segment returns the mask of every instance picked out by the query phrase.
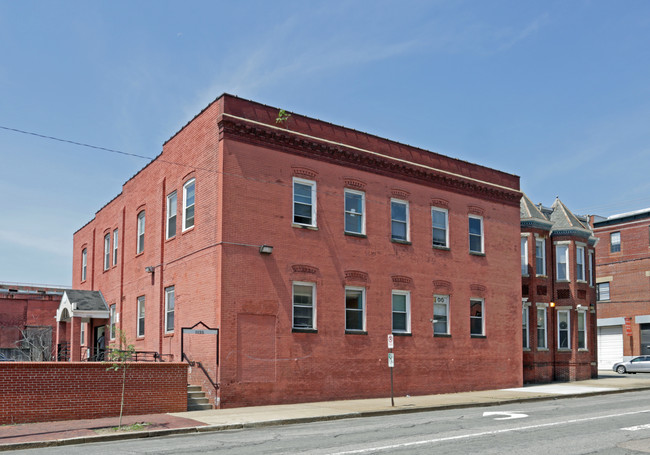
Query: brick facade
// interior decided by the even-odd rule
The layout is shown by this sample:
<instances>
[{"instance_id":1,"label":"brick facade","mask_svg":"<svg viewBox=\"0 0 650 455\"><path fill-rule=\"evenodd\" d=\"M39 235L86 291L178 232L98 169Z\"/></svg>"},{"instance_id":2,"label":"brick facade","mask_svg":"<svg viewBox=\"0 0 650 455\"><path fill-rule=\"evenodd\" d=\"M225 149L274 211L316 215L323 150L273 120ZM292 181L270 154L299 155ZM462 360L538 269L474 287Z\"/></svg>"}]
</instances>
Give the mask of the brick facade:
<instances>
[{"instance_id":1,"label":"brick facade","mask_svg":"<svg viewBox=\"0 0 650 455\"><path fill-rule=\"evenodd\" d=\"M191 369L190 382L200 383L216 404L224 407L334 399L385 396L390 392L386 336L392 332L392 293L398 291L407 296L408 329L395 334L395 393L399 395L437 393L519 386L523 382L520 320L521 284L517 258L520 233L518 210L520 194L518 177L295 114L284 123L276 124L277 109L223 94L166 143L160 156L123 185L123 190L74 235L73 288L101 290L108 304L115 305L116 323L135 343L136 349L157 351L181 361L181 337L188 359L201 362L220 388L215 392L198 366ZM363 193L365 232L345 234L345 189ZM312 327L296 327L294 300L297 285L312 289ZM295 182L306 182L312 193L310 223L297 222L293 215ZM345 330L352 311L346 308L346 292L363 292L364 306L361 330ZM407 239L392 239L392 200L408 205ZM447 212L447 245L432 247L432 206ZM448 333L433 335L434 296L448 296ZM184 186L191 181L195 185L194 226L183 230ZM104 270L104 237L118 230L118 261ZM181 329L200 323L220 330L218 353L214 335L181 333ZM470 216L480 223L481 252L470 254ZM168 239L168 196L176 191L176 233ZM145 296L145 336L137 336L137 298ZM144 251L138 253L138 215L145 211ZM166 308L172 286L174 299L173 329L165 330L169 320ZM82 250L87 249L87 277L82 281ZM261 244L273 246L272 254L260 253ZM471 299L482 304L473 307L470 318Z\"/></svg>"},{"instance_id":2,"label":"brick facade","mask_svg":"<svg viewBox=\"0 0 650 455\"><path fill-rule=\"evenodd\" d=\"M0 381L3 385L0 397L0 425L61 420L101 418L119 415L122 389L122 371L107 370L107 365L101 363L57 362L0 362ZM127 370L127 378L125 392L124 415L133 415L187 411L187 365L180 363L132 363Z\"/></svg>"}]
</instances>

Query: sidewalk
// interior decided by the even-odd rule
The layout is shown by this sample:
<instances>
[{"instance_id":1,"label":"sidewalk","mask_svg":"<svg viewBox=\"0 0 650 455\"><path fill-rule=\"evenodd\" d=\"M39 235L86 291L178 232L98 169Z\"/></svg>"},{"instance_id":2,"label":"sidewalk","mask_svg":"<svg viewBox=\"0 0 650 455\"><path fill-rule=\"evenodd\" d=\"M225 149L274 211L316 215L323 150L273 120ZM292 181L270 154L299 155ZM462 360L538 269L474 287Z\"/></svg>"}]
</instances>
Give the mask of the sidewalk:
<instances>
[{"instance_id":1,"label":"sidewalk","mask_svg":"<svg viewBox=\"0 0 650 455\"><path fill-rule=\"evenodd\" d=\"M123 417L123 426L143 421L149 424L140 431L117 433L97 430L118 426L118 417L88 420L66 421L0 426L0 451L114 440L161 436L175 434L298 423L347 418L383 415L387 414L516 403L533 400L543 400L614 393L639 390L650 390L650 374L618 375L612 372L600 371L598 379L567 383L556 383L518 388L410 397L395 397L395 407L390 406L390 398L366 399L264 406Z\"/></svg>"}]
</instances>

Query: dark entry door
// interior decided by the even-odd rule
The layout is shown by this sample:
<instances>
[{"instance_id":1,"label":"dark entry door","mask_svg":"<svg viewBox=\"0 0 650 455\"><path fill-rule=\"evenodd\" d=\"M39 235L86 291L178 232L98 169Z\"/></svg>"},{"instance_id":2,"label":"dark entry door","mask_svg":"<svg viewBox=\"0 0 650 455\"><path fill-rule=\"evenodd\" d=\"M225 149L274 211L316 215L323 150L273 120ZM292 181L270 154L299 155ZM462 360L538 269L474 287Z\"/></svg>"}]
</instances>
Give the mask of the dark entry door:
<instances>
[{"instance_id":1,"label":"dark entry door","mask_svg":"<svg viewBox=\"0 0 650 455\"><path fill-rule=\"evenodd\" d=\"M105 332L105 326L99 326L94 328L93 343L93 349L92 353L91 360L96 361L101 361L105 360L105 340L104 336Z\"/></svg>"},{"instance_id":2,"label":"dark entry door","mask_svg":"<svg viewBox=\"0 0 650 455\"><path fill-rule=\"evenodd\" d=\"M640 355L650 355L650 323L640 324L641 344Z\"/></svg>"}]
</instances>

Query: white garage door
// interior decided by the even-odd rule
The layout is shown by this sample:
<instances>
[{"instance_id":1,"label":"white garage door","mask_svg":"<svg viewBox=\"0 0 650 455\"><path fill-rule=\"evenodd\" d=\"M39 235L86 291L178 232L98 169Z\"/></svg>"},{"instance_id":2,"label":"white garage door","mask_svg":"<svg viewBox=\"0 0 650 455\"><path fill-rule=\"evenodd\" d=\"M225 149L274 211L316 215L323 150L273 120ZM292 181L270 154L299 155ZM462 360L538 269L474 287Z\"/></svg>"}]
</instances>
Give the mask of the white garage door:
<instances>
[{"instance_id":1,"label":"white garage door","mask_svg":"<svg viewBox=\"0 0 650 455\"><path fill-rule=\"evenodd\" d=\"M621 361L623 357L623 345L622 326L607 326L598 328L598 369L611 369L614 363Z\"/></svg>"}]
</instances>

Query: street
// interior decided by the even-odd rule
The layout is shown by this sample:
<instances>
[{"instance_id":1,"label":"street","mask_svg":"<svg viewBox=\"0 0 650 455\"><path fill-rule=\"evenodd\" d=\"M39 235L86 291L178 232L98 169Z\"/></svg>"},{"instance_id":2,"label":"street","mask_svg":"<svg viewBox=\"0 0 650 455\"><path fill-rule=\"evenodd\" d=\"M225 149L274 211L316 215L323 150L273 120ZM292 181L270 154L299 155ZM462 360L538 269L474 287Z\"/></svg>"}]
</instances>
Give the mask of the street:
<instances>
[{"instance_id":1,"label":"street","mask_svg":"<svg viewBox=\"0 0 650 455\"><path fill-rule=\"evenodd\" d=\"M13 453L30 454L46 453L51 454L177 454L181 453L264 454L306 453L313 454L370 454L375 453L422 454L429 453L460 454L477 453L486 454L610 454L650 453L650 395L647 391L618 394L494 406L373 417L207 433L18 451Z\"/></svg>"}]
</instances>

